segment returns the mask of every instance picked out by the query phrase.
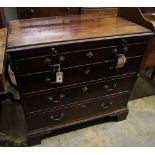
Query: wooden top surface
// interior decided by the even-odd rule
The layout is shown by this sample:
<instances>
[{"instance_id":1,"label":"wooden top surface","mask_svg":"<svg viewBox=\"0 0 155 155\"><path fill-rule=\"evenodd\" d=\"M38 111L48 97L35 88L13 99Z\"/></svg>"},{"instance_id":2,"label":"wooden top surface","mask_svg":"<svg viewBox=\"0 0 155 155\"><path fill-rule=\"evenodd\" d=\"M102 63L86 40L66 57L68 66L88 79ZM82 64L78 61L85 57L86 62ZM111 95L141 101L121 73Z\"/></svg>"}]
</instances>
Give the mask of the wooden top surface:
<instances>
[{"instance_id":1,"label":"wooden top surface","mask_svg":"<svg viewBox=\"0 0 155 155\"><path fill-rule=\"evenodd\" d=\"M17 20L10 22L9 26L8 39L7 48L21 47L26 46L38 44L49 43L64 41L68 41L85 39L94 38L101 38L109 36L116 36L141 33L150 33L151 31L143 27L124 19L120 17L114 16L92 15L76 15L74 16L61 16L46 18L39 18L23 20Z\"/></svg>"},{"instance_id":2,"label":"wooden top surface","mask_svg":"<svg viewBox=\"0 0 155 155\"><path fill-rule=\"evenodd\" d=\"M6 39L7 29L5 28L1 28L0 31L0 79L2 75L3 62L5 50L6 43Z\"/></svg>"}]
</instances>

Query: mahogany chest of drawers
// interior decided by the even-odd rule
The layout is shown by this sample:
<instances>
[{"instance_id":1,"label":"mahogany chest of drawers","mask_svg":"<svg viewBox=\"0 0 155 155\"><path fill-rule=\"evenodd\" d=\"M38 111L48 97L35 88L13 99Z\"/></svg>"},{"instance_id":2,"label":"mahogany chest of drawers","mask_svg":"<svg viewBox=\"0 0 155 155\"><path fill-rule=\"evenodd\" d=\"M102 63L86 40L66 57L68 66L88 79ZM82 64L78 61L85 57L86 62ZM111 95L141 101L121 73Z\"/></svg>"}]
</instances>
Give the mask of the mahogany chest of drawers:
<instances>
[{"instance_id":1,"label":"mahogany chest of drawers","mask_svg":"<svg viewBox=\"0 0 155 155\"><path fill-rule=\"evenodd\" d=\"M127 104L129 95L137 76L138 71L149 39L153 33L148 29L117 16L111 17L105 17L101 15L79 15L75 16L68 16L12 21L9 25L7 45L7 53L10 57L15 74L27 125L27 139L30 146L41 142L41 138L43 135L58 129L101 118L108 116L113 117L118 121L125 119L128 112Z\"/></svg>"}]
</instances>

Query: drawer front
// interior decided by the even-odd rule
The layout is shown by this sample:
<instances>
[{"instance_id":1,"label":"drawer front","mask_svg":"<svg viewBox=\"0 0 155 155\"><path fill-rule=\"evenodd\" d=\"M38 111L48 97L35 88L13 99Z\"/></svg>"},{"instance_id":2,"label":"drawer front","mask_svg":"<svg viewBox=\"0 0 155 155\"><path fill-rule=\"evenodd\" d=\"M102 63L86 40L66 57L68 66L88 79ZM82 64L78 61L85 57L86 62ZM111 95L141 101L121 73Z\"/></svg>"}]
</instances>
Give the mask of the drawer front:
<instances>
[{"instance_id":1,"label":"drawer front","mask_svg":"<svg viewBox=\"0 0 155 155\"><path fill-rule=\"evenodd\" d=\"M29 131L46 127L52 127L61 125L77 121L83 119L90 118L88 117L94 116L101 115L107 112L113 111L116 109L118 109L124 106L126 106L128 97L128 94L124 94L116 96L111 96L107 98L103 98L98 100L87 103L87 102L80 103L80 104L67 107L51 111L39 113L28 114L27 113L26 118L28 125L28 129Z\"/></svg>"},{"instance_id":2,"label":"drawer front","mask_svg":"<svg viewBox=\"0 0 155 155\"><path fill-rule=\"evenodd\" d=\"M133 73L137 72L138 67L141 60L141 57L137 58L135 58L129 59L124 67L120 69L116 69L115 66L116 62L110 62L102 64L91 65L75 68L64 70L63 71L63 83L56 83L56 74L55 72L40 74L33 76L28 76L20 77L20 85L22 88L23 93L29 93L42 90L53 89L61 87L69 86L70 85L74 85L85 82L98 80L99 79L104 79L109 78L115 76L119 76L128 73Z\"/></svg>"},{"instance_id":3,"label":"drawer front","mask_svg":"<svg viewBox=\"0 0 155 155\"><path fill-rule=\"evenodd\" d=\"M52 56L50 55L46 56L42 56L35 58L29 58L22 60L18 60L16 61L16 65L17 71L19 75L31 74L39 72L50 71L48 70L53 70L55 64L61 64L61 67L64 68L71 67L88 64L100 62L103 62L111 60L116 60L120 54L125 54L126 57L133 57L143 55L144 51L146 47L146 44L135 44L137 45L124 46L108 48L102 48L86 50L82 51L74 52L59 54L55 54Z\"/></svg>"},{"instance_id":4,"label":"drawer front","mask_svg":"<svg viewBox=\"0 0 155 155\"><path fill-rule=\"evenodd\" d=\"M26 7L28 8L23 7L22 8L18 8L17 10L18 12L18 16L20 19L31 18L47 17L56 16L64 15L79 14L80 12L80 8L76 7L77 8L69 7L55 7L57 8L46 7L46 9L41 7L37 8L35 7Z\"/></svg>"},{"instance_id":5,"label":"drawer front","mask_svg":"<svg viewBox=\"0 0 155 155\"><path fill-rule=\"evenodd\" d=\"M129 91L135 80L136 76L128 76L130 77L116 79L108 80L100 82L82 85L77 87L65 89L63 89L55 91L47 92L40 94L39 93L34 95L27 95L25 98L26 102L25 105L27 113L32 112L48 109L55 108L62 106L65 106L69 104L81 102L88 100L91 100L102 96L109 95L120 92L125 91Z\"/></svg>"},{"instance_id":6,"label":"drawer front","mask_svg":"<svg viewBox=\"0 0 155 155\"><path fill-rule=\"evenodd\" d=\"M136 44L144 44L148 42L148 37L146 36L143 37L141 36L137 37L133 37L112 39L95 39L91 41L83 42L85 41L78 41L75 43L68 43L70 44L64 43L58 44L46 46L47 47L41 47L41 45L38 47L33 48L31 47L25 47L25 49L15 51L11 52L10 50L10 53L13 59L16 60L28 58L39 56L52 55L57 53L58 54L62 54L76 51L89 50L99 48L108 48L116 46L116 47L121 46L128 46L132 45L132 44L136 46Z\"/></svg>"}]
</instances>

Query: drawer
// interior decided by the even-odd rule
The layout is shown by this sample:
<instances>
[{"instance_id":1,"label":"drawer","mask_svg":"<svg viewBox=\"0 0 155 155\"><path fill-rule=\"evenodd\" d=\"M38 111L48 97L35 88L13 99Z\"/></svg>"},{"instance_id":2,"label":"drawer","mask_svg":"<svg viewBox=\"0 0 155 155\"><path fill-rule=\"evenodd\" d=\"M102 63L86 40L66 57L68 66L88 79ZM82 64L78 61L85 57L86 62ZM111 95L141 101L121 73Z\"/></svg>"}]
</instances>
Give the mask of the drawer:
<instances>
[{"instance_id":1,"label":"drawer","mask_svg":"<svg viewBox=\"0 0 155 155\"><path fill-rule=\"evenodd\" d=\"M124 107L122 106L126 107L127 102L128 98L128 94L121 94L121 95L106 97L108 98L104 98L97 100L92 101L88 103L89 102L84 102L79 104L66 107L55 110L48 111L40 113L27 114L26 117L27 122L29 131L37 129L39 129L47 127L53 127L53 128L60 125L63 125L81 120L83 120L93 116L103 115L104 113L116 110L117 109Z\"/></svg>"},{"instance_id":2,"label":"drawer","mask_svg":"<svg viewBox=\"0 0 155 155\"><path fill-rule=\"evenodd\" d=\"M76 43L69 43L69 44L65 42L57 43L50 45L38 45L38 47L35 46L35 48L30 46L28 47L22 48L22 50L16 50L16 51L9 49L6 51L10 53L12 58L15 60L16 60L35 57L38 56L55 55L56 53L58 54L62 54L77 51L89 50L99 48L103 48L123 46L128 46L133 44L133 45L147 43L148 41L148 37L146 36L139 36L133 37L133 36L131 37L124 37L113 39L108 38L104 39L100 38L96 38L91 41L88 41L86 42L82 40L77 40Z\"/></svg>"},{"instance_id":3,"label":"drawer","mask_svg":"<svg viewBox=\"0 0 155 155\"><path fill-rule=\"evenodd\" d=\"M22 60L18 60L16 61L16 65L17 71L19 75L32 74L34 73L48 71L52 69L55 64L61 64L61 67L64 68L77 66L94 63L101 62L103 62L111 60L116 60L118 57L118 55L123 53L127 57L133 57L143 55L147 44L143 43L144 44L138 44L126 46L113 47L109 48L99 48L86 50L74 52L65 53L61 54L56 54L52 56L50 56L52 55L29 58Z\"/></svg>"},{"instance_id":4,"label":"drawer","mask_svg":"<svg viewBox=\"0 0 155 155\"><path fill-rule=\"evenodd\" d=\"M80 14L80 8L76 7L57 7L53 8L49 7L43 8L45 7L20 7L22 8L17 8L17 11L19 19L32 18L48 17L55 16L76 14Z\"/></svg>"},{"instance_id":5,"label":"drawer","mask_svg":"<svg viewBox=\"0 0 155 155\"><path fill-rule=\"evenodd\" d=\"M115 79L98 82L95 83L85 84L72 88L62 89L59 90L42 93L40 93L33 95L26 95L25 98L26 104L25 102L26 111L27 113L32 112L53 108L69 105L69 104L81 102L94 99L102 96L109 95L116 93L119 93L125 91L129 91L135 80L136 76L130 76L126 77L118 78Z\"/></svg>"},{"instance_id":6,"label":"drawer","mask_svg":"<svg viewBox=\"0 0 155 155\"><path fill-rule=\"evenodd\" d=\"M61 87L65 87L71 85L76 85L80 83L88 82L93 81L100 79L106 79L111 77L123 75L129 73L133 73L137 72L139 66L140 60L141 62L141 57L137 57L139 58L133 58L129 59L124 67L120 69L116 69L115 66L116 62L115 61L106 63L95 64L91 65L74 68L70 69L62 70L63 72L63 83L56 83L56 77L55 72L50 72L34 75L20 77L20 85L22 88L23 93L29 93L37 91L45 90L49 89L53 89Z\"/></svg>"}]
</instances>

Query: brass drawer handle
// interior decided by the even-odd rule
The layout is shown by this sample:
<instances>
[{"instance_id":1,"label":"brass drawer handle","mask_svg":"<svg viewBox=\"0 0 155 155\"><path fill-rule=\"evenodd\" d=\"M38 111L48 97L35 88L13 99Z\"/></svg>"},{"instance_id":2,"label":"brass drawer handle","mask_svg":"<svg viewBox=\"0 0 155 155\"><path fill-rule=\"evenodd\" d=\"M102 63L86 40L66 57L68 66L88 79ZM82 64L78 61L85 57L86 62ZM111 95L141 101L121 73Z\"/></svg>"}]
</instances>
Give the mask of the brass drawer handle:
<instances>
[{"instance_id":1,"label":"brass drawer handle","mask_svg":"<svg viewBox=\"0 0 155 155\"><path fill-rule=\"evenodd\" d=\"M91 51L86 54L86 55L89 59L93 57L93 56L94 55Z\"/></svg>"},{"instance_id":2,"label":"brass drawer handle","mask_svg":"<svg viewBox=\"0 0 155 155\"><path fill-rule=\"evenodd\" d=\"M119 53L117 48L113 48L112 50L112 54L113 52L116 57L117 57L123 54Z\"/></svg>"},{"instance_id":3,"label":"brass drawer handle","mask_svg":"<svg viewBox=\"0 0 155 155\"><path fill-rule=\"evenodd\" d=\"M109 87L106 83L104 86L105 89L108 89Z\"/></svg>"},{"instance_id":4,"label":"brass drawer handle","mask_svg":"<svg viewBox=\"0 0 155 155\"><path fill-rule=\"evenodd\" d=\"M59 99L60 100L54 100L53 96L49 96L48 99L51 103L59 103L64 99L65 95L64 94L60 94Z\"/></svg>"},{"instance_id":5,"label":"brass drawer handle","mask_svg":"<svg viewBox=\"0 0 155 155\"><path fill-rule=\"evenodd\" d=\"M113 48L112 51L113 53L117 53L118 51L118 49L117 48Z\"/></svg>"},{"instance_id":6,"label":"brass drawer handle","mask_svg":"<svg viewBox=\"0 0 155 155\"><path fill-rule=\"evenodd\" d=\"M125 54L128 50L128 47L126 46L123 47L123 52L118 52L118 49L117 48L113 48L112 51L114 54L114 55L118 57Z\"/></svg>"},{"instance_id":7,"label":"brass drawer handle","mask_svg":"<svg viewBox=\"0 0 155 155\"><path fill-rule=\"evenodd\" d=\"M52 96L49 96L48 99L50 102L54 102L52 101L54 100Z\"/></svg>"},{"instance_id":8,"label":"brass drawer handle","mask_svg":"<svg viewBox=\"0 0 155 155\"><path fill-rule=\"evenodd\" d=\"M88 90L88 87L86 86L85 85L82 89L82 90L85 94Z\"/></svg>"},{"instance_id":9,"label":"brass drawer handle","mask_svg":"<svg viewBox=\"0 0 155 155\"><path fill-rule=\"evenodd\" d=\"M61 55L59 58L59 61L62 62L65 60L65 57Z\"/></svg>"},{"instance_id":10,"label":"brass drawer handle","mask_svg":"<svg viewBox=\"0 0 155 155\"><path fill-rule=\"evenodd\" d=\"M123 46L124 54L126 54L124 53L128 51L128 47L126 45L124 48Z\"/></svg>"},{"instance_id":11,"label":"brass drawer handle","mask_svg":"<svg viewBox=\"0 0 155 155\"><path fill-rule=\"evenodd\" d=\"M116 83L115 82L111 88L110 88L108 84L106 84L104 85L104 89L106 89L108 91L112 91L119 85Z\"/></svg>"},{"instance_id":12,"label":"brass drawer handle","mask_svg":"<svg viewBox=\"0 0 155 155\"><path fill-rule=\"evenodd\" d=\"M81 109L85 109L86 107L86 105L85 104L81 104L80 107Z\"/></svg>"},{"instance_id":13,"label":"brass drawer handle","mask_svg":"<svg viewBox=\"0 0 155 155\"><path fill-rule=\"evenodd\" d=\"M127 40L124 38L123 37L122 42L125 44L127 44Z\"/></svg>"},{"instance_id":14,"label":"brass drawer handle","mask_svg":"<svg viewBox=\"0 0 155 155\"><path fill-rule=\"evenodd\" d=\"M53 47L51 49L51 55L54 56L59 52Z\"/></svg>"},{"instance_id":15,"label":"brass drawer handle","mask_svg":"<svg viewBox=\"0 0 155 155\"><path fill-rule=\"evenodd\" d=\"M51 66L52 61L50 57L44 59L44 63L51 67L52 65Z\"/></svg>"},{"instance_id":16,"label":"brass drawer handle","mask_svg":"<svg viewBox=\"0 0 155 155\"><path fill-rule=\"evenodd\" d=\"M59 121L63 119L64 115L64 113L61 113L60 116L56 117L52 115L51 114L50 119L54 120L55 121Z\"/></svg>"},{"instance_id":17,"label":"brass drawer handle","mask_svg":"<svg viewBox=\"0 0 155 155\"><path fill-rule=\"evenodd\" d=\"M84 72L86 76L87 75L90 73L90 69L86 69Z\"/></svg>"},{"instance_id":18,"label":"brass drawer handle","mask_svg":"<svg viewBox=\"0 0 155 155\"><path fill-rule=\"evenodd\" d=\"M52 46L51 51L55 51L55 48L53 47Z\"/></svg>"},{"instance_id":19,"label":"brass drawer handle","mask_svg":"<svg viewBox=\"0 0 155 155\"><path fill-rule=\"evenodd\" d=\"M100 106L104 109L108 108L110 106L107 105L106 107L105 103L102 103Z\"/></svg>"},{"instance_id":20,"label":"brass drawer handle","mask_svg":"<svg viewBox=\"0 0 155 155\"><path fill-rule=\"evenodd\" d=\"M101 105L100 106L104 109L109 108L112 104L113 106L113 102L111 100L106 106L105 103L101 103Z\"/></svg>"},{"instance_id":21,"label":"brass drawer handle","mask_svg":"<svg viewBox=\"0 0 155 155\"><path fill-rule=\"evenodd\" d=\"M64 94L60 94L60 100L64 99L65 95Z\"/></svg>"},{"instance_id":22,"label":"brass drawer handle","mask_svg":"<svg viewBox=\"0 0 155 155\"><path fill-rule=\"evenodd\" d=\"M52 84L56 82L51 80L53 79L49 78L45 78L47 79L45 80L48 84Z\"/></svg>"},{"instance_id":23,"label":"brass drawer handle","mask_svg":"<svg viewBox=\"0 0 155 155\"><path fill-rule=\"evenodd\" d=\"M119 84L115 83L113 84L113 88L116 88L118 85Z\"/></svg>"}]
</instances>

